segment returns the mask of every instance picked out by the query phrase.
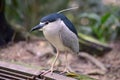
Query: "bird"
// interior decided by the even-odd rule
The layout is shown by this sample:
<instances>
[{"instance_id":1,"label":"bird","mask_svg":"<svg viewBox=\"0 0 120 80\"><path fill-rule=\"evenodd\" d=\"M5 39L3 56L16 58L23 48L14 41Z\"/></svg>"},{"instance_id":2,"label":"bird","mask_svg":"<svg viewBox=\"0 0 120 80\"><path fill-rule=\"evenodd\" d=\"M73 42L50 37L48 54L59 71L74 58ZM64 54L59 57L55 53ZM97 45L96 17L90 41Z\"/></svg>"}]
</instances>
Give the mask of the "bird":
<instances>
[{"instance_id":1,"label":"bird","mask_svg":"<svg viewBox=\"0 0 120 80\"><path fill-rule=\"evenodd\" d=\"M56 55L56 56L52 64L50 69L48 70L52 73L53 73L53 69L57 59L58 59L60 52L60 51L64 51L65 53L66 65L65 70L68 70L68 66L69 66L68 62L67 57L68 52L75 53L73 54L78 54L79 52L79 41L77 32L73 24L72 23L64 14L60 13L53 13L49 14L45 16L40 19L40 23L31 29L31 31L40 30L38 31L43 31L43 34L44 36L50 43L51 44L55 47L57 52Z\"/></svg>"}]
</instances>

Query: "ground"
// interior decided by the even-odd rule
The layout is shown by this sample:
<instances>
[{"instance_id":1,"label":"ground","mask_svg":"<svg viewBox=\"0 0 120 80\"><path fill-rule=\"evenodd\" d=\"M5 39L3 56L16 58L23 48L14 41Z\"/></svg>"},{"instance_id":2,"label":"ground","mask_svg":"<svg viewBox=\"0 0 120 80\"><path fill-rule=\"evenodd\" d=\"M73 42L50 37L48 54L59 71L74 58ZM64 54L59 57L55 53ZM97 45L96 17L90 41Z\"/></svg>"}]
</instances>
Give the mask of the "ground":
<instances>
[{"instance_id":1,"label":"ground","mask_svg":"<svg viewBox=\"0 0 120 80\"><path fill-rule=\"evenodd\" d=\"M41 69L47 69L49 68L51 63L54 58L54 55L52 47L43 39L35 39L37 40L25 41L18 41L20 42L10 44L0 50L0 59L6 61L22 62L23 63L36 66L40 66ZM116 42L108 44L114 49L110 52L105 54L106 55L100 56L93 56L97 59L103 63L108 69L108 71L104 74L102 74L100 69L95 65L89 61L83 58L78 57L73 54L69 54L68 57L69 63L70 61L71 68L75 71L76 71L81 74L88 74L89 72L89 76L90 76L99 80L120 80L120 75L119 77L120 71L120 47L119 42ZM58 68L57 69L62 71L64 68L65 62L64 55L62 52L59 59L57 62L56 66L58 66ZM97 73L91 71L95 71L96 70L99 72ZM90 74L91 73L93 74Z\"/></svg>"}]
</instances>

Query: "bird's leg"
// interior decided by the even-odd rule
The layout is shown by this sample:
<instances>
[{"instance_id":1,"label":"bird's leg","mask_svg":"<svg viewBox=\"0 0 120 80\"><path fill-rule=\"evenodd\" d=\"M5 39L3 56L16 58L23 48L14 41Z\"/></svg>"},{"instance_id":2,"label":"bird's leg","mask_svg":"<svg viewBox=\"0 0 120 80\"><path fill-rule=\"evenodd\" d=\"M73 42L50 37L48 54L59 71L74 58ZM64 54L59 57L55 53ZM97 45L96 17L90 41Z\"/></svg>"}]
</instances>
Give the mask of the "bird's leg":
<instances>
[{"instance_id":1,"label":"bird's leg","mask_svg":"<svg viewBox=\"0 0 120 80\"><path fill-rule=\"evenodd\" d=\"M67 57L68 55L65 51L65 67L64 72L69 72L68 69L69 63Z\"/></svg>"},{"instance_id":2,"label":"bird's leg","mask_svg":"<svg viewBox=\"0 0 120 80\"><path fill-rule=\"evenodd\" d=\"M51 71L51 73L53 73L53 69L56 62L59 56L59 51L57 49L57 53L55 58L52 64L50 69Z\"/></svg>"},{"instance_id":3,"label":"bird's leg","mask_svg":"<svg viewBox=\"0 0 120 80\"><path fill-rule=\"evenodd\" d=\"M67 57L68 54L65 52L65 68L62 73L68 72L68 65L69 65Z\"/></svg>"},{"instance_id":4,"label":"bird's leg","mask_svg":"<svg viewBox=\"0 0 120 80\"><path fill-rule=\"evenodd\" d=\"M62 74L66 72L69 72L68 68L69 64L67 57L68 55L66 51L65 53L65 66L64 70L60 73Z\"/></svg>"},{"instance_id":5,"label":"bird's leg","mask_svg":"<svg viewBox=\"0 0 120 80\"><path fill-rule=\"evenodd\" d=\"M55 58L52 64L50 69L47 71L40 74L40 75L44 75L50 72L53 73L53 69L56 62L59 56L59 51L57 49L57 53Z\"/></svg>"},{"instance_id":6,"label":"bird's leg","mask_svg":"<svg viewBox=\"0 0 120 80\"><path fill-rule=\"evenodd\" d=\"M69 63L68 58L68 54L69 53L65 52L65 68L63 72L60 73L64 73L67 72L68 73L73 71L70 66Z\"/></svg>"}]
</instances>

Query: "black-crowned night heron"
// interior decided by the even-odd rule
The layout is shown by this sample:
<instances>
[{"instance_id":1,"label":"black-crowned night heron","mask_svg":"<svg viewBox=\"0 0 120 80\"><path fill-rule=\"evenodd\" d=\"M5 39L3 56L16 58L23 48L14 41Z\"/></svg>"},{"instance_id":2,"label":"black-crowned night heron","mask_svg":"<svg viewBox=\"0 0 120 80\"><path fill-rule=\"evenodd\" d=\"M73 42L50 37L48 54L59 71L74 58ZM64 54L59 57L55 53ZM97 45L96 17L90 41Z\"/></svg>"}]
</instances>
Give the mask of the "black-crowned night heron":
<instances>
[{"instance_id":1,"label":"black-crowned night heron","mask_svg":"<svg viewBox=\"0 0 120 80\"><path fill-rule=\"evenodd\" d=\"M67 17L60 13L53 13L51 14L50 14L46 16L41 19L39 24L31 29L31 31L38 30L42 30L45 37L52 45L56 48L57 52L55 59L51 67L50 71L53 72L53 66L54 66L57 59L59 55L59 51L65 51L66 57L66 69L68 65L67 57L67 53L68 51L76 54L79 52L79 44L78 37L76 29L75 29L73 24L71 22Z\"/></svg>"}]
</instances>

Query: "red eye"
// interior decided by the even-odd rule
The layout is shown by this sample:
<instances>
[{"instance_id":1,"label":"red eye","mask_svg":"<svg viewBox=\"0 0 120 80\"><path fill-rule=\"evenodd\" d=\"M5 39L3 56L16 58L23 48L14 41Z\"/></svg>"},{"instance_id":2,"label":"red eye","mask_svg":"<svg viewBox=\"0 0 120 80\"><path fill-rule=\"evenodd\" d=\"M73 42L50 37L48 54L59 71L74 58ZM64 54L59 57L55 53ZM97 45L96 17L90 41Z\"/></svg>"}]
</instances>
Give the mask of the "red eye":
<instances>
[{"instance_id":1,"label":"red eye","mask_svg":"<svg viewBox=\"0 0 120 80\"><path fill-rule=\"evenodd\" d=\"M45 23L48 24L50 22L48 21Z\"/></svg>"}]
</instances>

